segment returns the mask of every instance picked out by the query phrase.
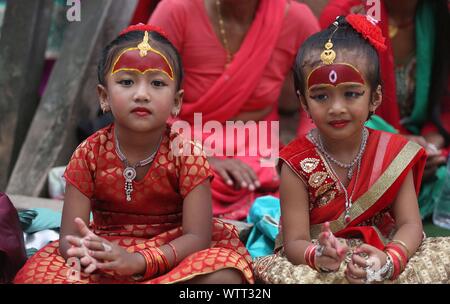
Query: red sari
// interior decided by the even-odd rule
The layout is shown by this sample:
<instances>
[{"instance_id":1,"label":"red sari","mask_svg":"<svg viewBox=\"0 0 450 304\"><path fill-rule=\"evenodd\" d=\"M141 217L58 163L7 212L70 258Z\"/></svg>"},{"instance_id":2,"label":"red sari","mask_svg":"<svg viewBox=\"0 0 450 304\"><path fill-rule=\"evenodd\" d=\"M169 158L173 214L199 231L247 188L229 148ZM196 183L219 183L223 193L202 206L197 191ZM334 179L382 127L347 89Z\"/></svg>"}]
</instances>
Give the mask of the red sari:
<instances>
[{"instance_id":1,"label":"red sari","mask_svg":"<svg viewBox=\"0 0 450 304\"><path fill-rule=\"evenodd\" d=\"M361 162L360 175L357 183L355 173L347 188L348 193L355 187L353 204L350 210L351 221L347 224L344 220L345 210L344 194L338 185L337 179L316 147L304 136L292 142L281 151L281 159L293 170L306 186L309 194L310 224L311 241L316 244L323 223L329 221L332 232L348 245L350 250L338 270L330 273L319 272L304 264L294 265L288 260L282 247L276 246L276 253L254 260L253 267L256 280L263 283L316 284L342 284L349 283L345 273L347 266L352 260L352 252L364 243L369 244L382 250L385 244L391 240L396 230L395 223L391 211L392 205L407 174L412 171L416 194L418 194L426 157L424 149L398 135L369 129L370 133L365 151ZM410 258L405 269L396 280L385 280L384 283L446 283L450 283L449 259L447 254L450 250L450 237L431 237L424 239L419 247Z\"/></svg>"},{"instance_id":2,"label":"red sari","mask_svg":"<svg viewBox=\"0 0 450 304\"><path fill-rule=\"evenodd\" d=\"M350 238L362 238L367 243L380 249L384 249L384 241L391 236L395 228L395 223L391 213L391 206L407 174L412 170L416 193L419 194L421 179L426 159L425 150L415 143L407 141L404 137L390 133L368 129L370 130L366 149L362 158L359 177L356 185L356 174L354 174L347 188L349 194L355 186L352 206L350 210L351 220L347 225L344 220L345 206L345 197L337 182L337 178L330 169L324 158L312 142L305 136L294 141L284 148L280 153L281 159L294 171L307 187L310 200L310 226L311 238L317 238L321 230L321 226L324 222L329 221L331 230L339 237Z\"/></svg>"},{"instance_id":3,"label":"red sari","mask_svg":"<svg viewBox=\"0 0 450 304\"><path fill-rule=\"evenodd\" d=\"M162 0L148 22L162 27L181 54L185 73L184 88L185 92L180 119L193 124L195 112L202 113L203 123L213 120L224 126L226 122L241 113L262 110L270 107L273 112L262 120L269 122L277 120L277 104L281 89L295 58L298 48L304 40L319 29L317 20L307 6L290 0L260 0L254 19L238 51L230 64L226 67L227 54L214 31L202 0ZM217 173L212 183L213 207L214 215L234 219L245 218L252 203L257 196L276 193L279 185L276 169L260 166L261 154L243 157L234 154L236 158L246 163L255 171L262 186L255 192L244 189L237 190L227 185ZM236 133L245 139L241 145L233 141L227 141L223 148L233 151L248 149L252 143L248 134L242 128ZM206 132L199 139L205 139L211 134ZM231 138L232 134L224 134L224 138ZM262 132L258 125L257 133ZM262 134L265 138L270 135Z\"/></svg>"},{"instance_id":4,"label":"red sari","mask_svg":"<svg viewBox=\"0 0 450 304\"><path fill-rule=\"evenodd\" d=\"M182 213L183 201L190 191L207 179L212 177L211 170L202 150L190 143L191 156L175 156L171 148L172 142L179 139L179 135L171 132L168 126L156 156L144 178L133 182L132 202L126 202L124 189L123 164L115 152L114 133L114 126L110 125L94 134L81 144L75 151L64 175L67 181L87 197L91 199L91 209L93 213L91 228L96 234L118 244L131 252L151 247L161 246L182 235ZM240 271L244 280L253 283L253 276L250 265L251 259L245 247L240 241L235 227L216 219L213 223L213 230L211 247L188 256L166 274L140 283L174 283L184 281L201 274L211 273L224 268L234 268ZM70 269L58 250L59 242L53 242L36 253L17 274L14 283L74 283L67 278ZM75 283L128 283L135 282L130 278L123 278L104 273L98 273L83 277Z\"/></svg>"}]
</instances>

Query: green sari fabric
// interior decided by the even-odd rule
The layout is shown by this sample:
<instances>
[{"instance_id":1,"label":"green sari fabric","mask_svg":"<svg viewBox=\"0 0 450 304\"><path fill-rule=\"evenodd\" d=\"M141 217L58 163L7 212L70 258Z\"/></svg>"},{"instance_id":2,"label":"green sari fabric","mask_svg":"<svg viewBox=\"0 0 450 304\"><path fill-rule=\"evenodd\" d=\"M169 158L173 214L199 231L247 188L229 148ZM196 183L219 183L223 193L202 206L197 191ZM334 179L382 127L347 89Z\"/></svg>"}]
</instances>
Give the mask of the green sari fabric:
<instances>
[{"instance_id":1,"label":"green sari fabric","mask_svg":"<svg viewBox=\"0 0 450 304\"><path fill-rule=\"evenodd\" d=\"M405 127L414 134L419 134L421 129L427 118L427 111L433 63L435 40L435 33L434 8L433 1L422 1L416 12L415 27L416 25L416 57L417 59L415 75L416 73L416 81L414 107L410 117L403 122Z\"/></svg>"},{"instance_id":2,"label":"green sari fabric","mask_svg":"<svg viewBox=\"0 0 450 304\"><path fill-rule=\"evenodd\" d=\"M418 135L427 118L428 101L432 72L435 38L434 5L433 1L426 0L421 2L417 10L415 22L416 26L416 56L417 60L416 67L416 81L414 107L410 117L401 122L412 133ZM421 190L419 196L419 203L420 213L423 218L429 217L433 212L435 206L444 185L446 174L446 170L445 166L441 166L436 172L436 176L433 180L422 184ZM365 125L371 128L397 134L399 132L391 125L378 116L374 115Z\"/></svg>"}]
</instances>

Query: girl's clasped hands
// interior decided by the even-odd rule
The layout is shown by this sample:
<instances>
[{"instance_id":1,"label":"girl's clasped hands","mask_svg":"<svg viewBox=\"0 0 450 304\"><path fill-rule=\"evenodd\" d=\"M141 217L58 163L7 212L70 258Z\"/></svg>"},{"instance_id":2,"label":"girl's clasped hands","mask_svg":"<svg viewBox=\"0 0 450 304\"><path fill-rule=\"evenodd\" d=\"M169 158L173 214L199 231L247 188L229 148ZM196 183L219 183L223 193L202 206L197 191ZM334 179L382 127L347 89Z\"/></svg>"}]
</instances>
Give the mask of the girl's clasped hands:
<instances>
[{"instance_id":1,"label":"girl's clasped hands","mask_svg":"<svg viewBox=\"0 0 450 304\"><path fill-rule=\"evenodd\" d=\"M351 257L344 272L347 279L350 283L368 283L382 280L378 274L387 261L387 255L382 251L373 246L367 244L363 244L357 248L349 255L350 249L346 243L339 240L331 231L329 222L325 222L322 227L322 231L319 236L318 240L319 244L316 249L316 265L320 272L334 272L338 271L342 263L347 257Z\"/></svg>"},{"instance_id":2,"label":"girl's clasped hands","mask_svg":"<svg viewBox=\"0 0 450 304\"><path fill-rule=\"evenodd\" d=\"M94 271L99 270L103 272L108 272L122 276L131 276L141 271L137 267L139 264L137 254L128 252L127 250L120 246L96 235L91 231L81 218L76 218L75 220L80 236L67 235L66 239L72 246L67 252L68 256L78 258L83 269L82 274L87 275L92 274Z\"/></svg>"}]
</instances>

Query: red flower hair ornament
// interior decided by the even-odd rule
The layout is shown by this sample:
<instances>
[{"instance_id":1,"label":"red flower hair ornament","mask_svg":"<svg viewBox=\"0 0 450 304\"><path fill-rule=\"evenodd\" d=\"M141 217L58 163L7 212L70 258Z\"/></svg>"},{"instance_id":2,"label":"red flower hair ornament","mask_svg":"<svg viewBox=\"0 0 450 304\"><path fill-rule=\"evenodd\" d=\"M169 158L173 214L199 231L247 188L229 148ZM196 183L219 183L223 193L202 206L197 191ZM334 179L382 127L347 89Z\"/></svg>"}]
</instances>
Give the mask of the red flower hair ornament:
<instances>
[{"instance_id":1,"label":"red flower hair ornament","mask_svg":"<svg viewBox=\"0 0 450 304\"><path fill-rule=\"evenodd\" d=\"M386 50L387 48L385 44L385 38L382 34L381 29L377 25L378 21L370 16L367 15L351 14L345 17L346 21L359 33L363 36L363 38L369 41L369 42L377 51L382 52Z\"/></svg>"},{"instance_id":2,"label":"red flower hair ornament","mask_svg":"<svg viewBox=\"0 0 450 304\"><path fill-rule=\"evenodd\" d=\"M134 31L139 31L156 32L165 38L168 39L168 37L167 35L160 27L148 24L138 23L140 24L132 25L131 25L125 29L120 32L119 36L125 35L127 33Z\"/></svg>"}]
</instances>

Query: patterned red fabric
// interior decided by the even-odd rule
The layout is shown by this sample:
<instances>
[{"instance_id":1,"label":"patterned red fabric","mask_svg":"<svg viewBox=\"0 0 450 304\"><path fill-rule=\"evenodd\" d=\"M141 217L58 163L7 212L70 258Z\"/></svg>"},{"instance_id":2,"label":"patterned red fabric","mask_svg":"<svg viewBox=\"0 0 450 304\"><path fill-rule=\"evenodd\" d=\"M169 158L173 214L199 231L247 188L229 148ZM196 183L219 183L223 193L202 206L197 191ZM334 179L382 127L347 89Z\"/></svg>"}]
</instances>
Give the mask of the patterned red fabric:
<instances>
[{"instance_id":1,"label":"patterned red fabric","mask_svg":"<svg viewBox=\"0 0 450 304\"><path fill-rule=\"evenodd\" d=\"M132 202L126 202L124 189L123 164L115 153L114 126L110 125L91 136L76 149L68 165L64 176L66 180L91 200L91 205L94 218L91 227L94 233L117 243L131 252L150 246L160 246L182 235L182 214L183 200L195 187L213 176L208 162L200 147L196 146L190 142L178 148L189 149L190 155L175 155L171 148L173 142L182 142L178 134L171 132L168 126L156 156L144 178L133 182ZM241 271L245 280L253 284L253 275L250 267L251 259L245 247L239 240L235 226L215 221L213 229L213 241L210 248L190 255L167 274L145 282L152 283L182 281L196 275L211 272L228 267L233 267ZM67 273L69 269L58 250L58 241L45 247L30 259L15 278L15 283L67 283ZM97 274L82 279L79 283L114 283L131 281L124 278L115 278ZM203 261L200 267L196 267L198 261Z\"/></svg>"},{"instance_id":2,"label":"patterned red fabric","mask_svg":"<svg viewBox=\"0 0 450 304\"><path fill-rule=\"evenodd\" d=\"M314 225L337 219L345 210L345 196L336 177L329 167L323 156L315 146L305 135L304 136L292 142L280 152L280 157L300 178L306 186L308 191L310 204L310 224ZM358 182L355 173L346 189L349 195L354 189L353 202L368 191L370 187L383 173L407 142L402 136L369 129L369 134L366 149L361 160L361 167ZM374 226L386 236L395 228L393 219L390 214L390 208L407 173L412 169L416 192L419 193L421 180L426 158L424 148L419 151L397 179L375 204L360 216L352 219L345 229L336 233L337 236L344 236L347 231L353 233L357 231L364 235L375 236L370 226ZM374 165L374 156L381 157L380 168ZM377 153L381 145L385 145L382 155ZM388 140L380 140L383 136ZM377 243L378 239L373 241Z\"/></svg>"},{"instance_id":3,"label":"patterned red fabric","mask_svg":"<svg viewBox=\"0 0 450 304\"><path fill-rule=\"evenodd\" d=\"M130 278L114 276L107 273L95 273L89 276L80 276L80 279L75 281L68 278L71 269L60 254L58 249L59 245L58 241L52 243L38 251L19 272L15 278L13 283L63 284L69 283L80 284L86 284L90 283L107 284L127 283L152 284L177 283L191 279L194 275L206 274L226 268L233 268L242 272L243 279L250 283L255 283L251 267L251 258L246 248L240 241L235 226L218 220L214 220L213 227L212 243L210 248L191 254L184 259L174 268L164 275L145 281L136 282ZM106 236L105 238L125 248L131 253L149 247L161 246L182 235L182 229L178 227L163 233L150 239L122 236Z\"/></svg>"}]
</instances>

